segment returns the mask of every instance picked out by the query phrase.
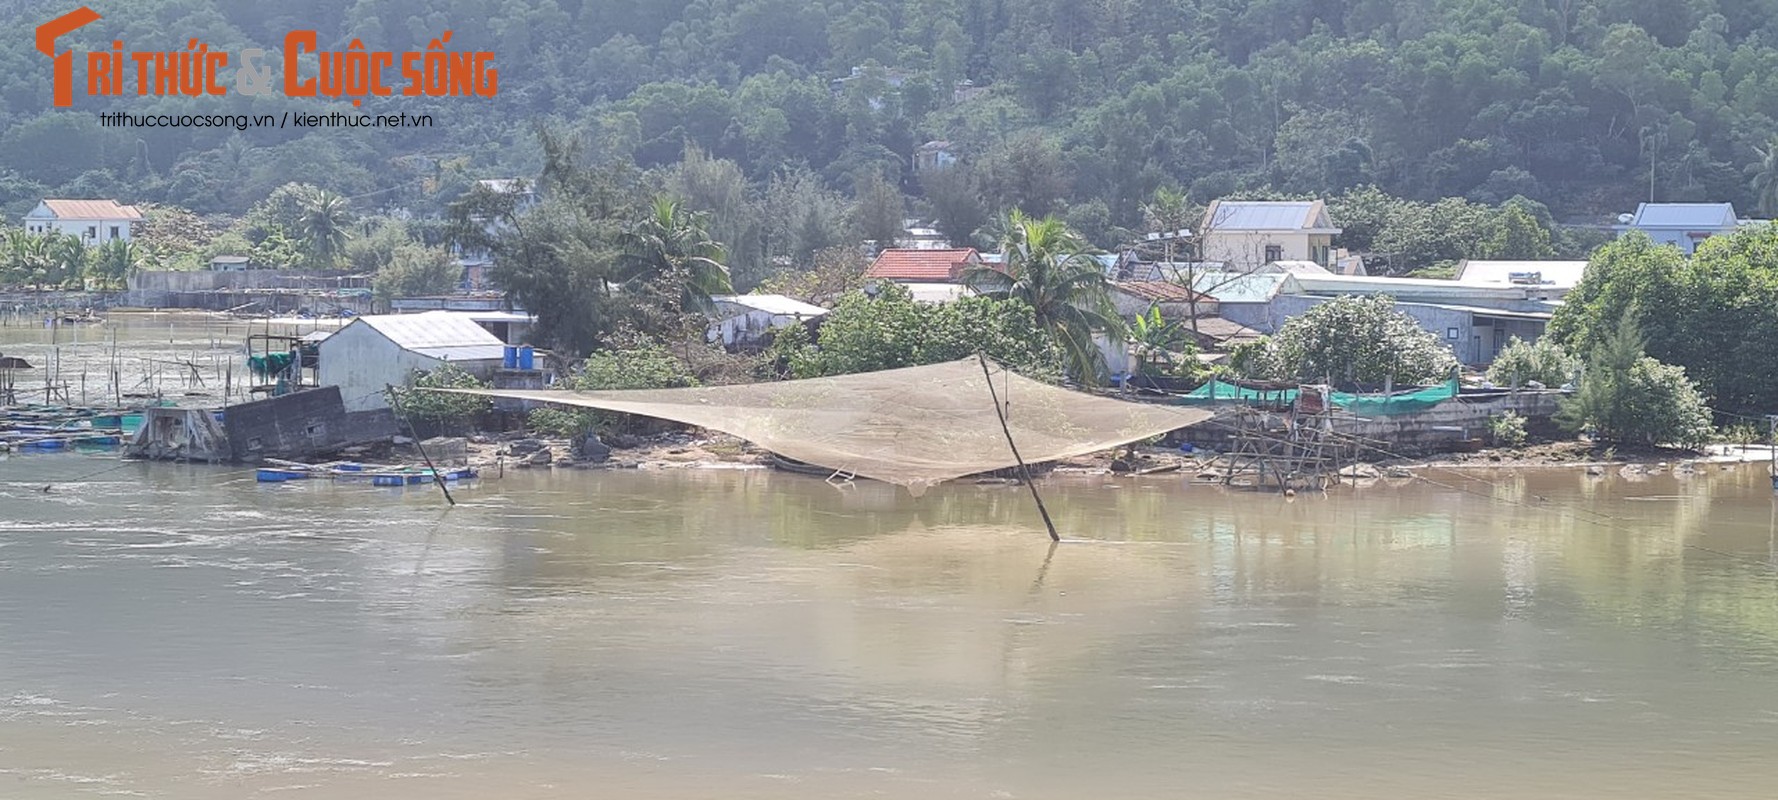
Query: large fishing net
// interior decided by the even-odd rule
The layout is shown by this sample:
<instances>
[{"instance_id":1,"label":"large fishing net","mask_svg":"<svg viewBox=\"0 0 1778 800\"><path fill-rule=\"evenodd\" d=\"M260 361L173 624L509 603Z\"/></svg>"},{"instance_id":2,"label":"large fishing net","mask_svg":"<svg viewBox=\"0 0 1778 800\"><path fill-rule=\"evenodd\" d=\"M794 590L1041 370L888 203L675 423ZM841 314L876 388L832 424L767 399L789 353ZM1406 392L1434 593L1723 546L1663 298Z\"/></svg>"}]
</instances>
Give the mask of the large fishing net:
<instances>
[{"instance_id":1,"label":"large fishing net","mask_svg":"<svg viewBox=\"0 0 1778 800\"><path fill-rule=\"evenodd\" d=\"M539 401L655 417L732 434L778 454L839 472L906 486L917 494L940 481L1013 466L1017 463L995 408L995 396L1002 405L1013 444L1026 464L1078 456L1149 438L1209 419L1208 411L1123 401L1075 392L1024 378L990 362L969 358L941 364L823 378L731 386L649 390L593 391L547 390L451 390L466 393Z\"/></svg>"}]
</instances>

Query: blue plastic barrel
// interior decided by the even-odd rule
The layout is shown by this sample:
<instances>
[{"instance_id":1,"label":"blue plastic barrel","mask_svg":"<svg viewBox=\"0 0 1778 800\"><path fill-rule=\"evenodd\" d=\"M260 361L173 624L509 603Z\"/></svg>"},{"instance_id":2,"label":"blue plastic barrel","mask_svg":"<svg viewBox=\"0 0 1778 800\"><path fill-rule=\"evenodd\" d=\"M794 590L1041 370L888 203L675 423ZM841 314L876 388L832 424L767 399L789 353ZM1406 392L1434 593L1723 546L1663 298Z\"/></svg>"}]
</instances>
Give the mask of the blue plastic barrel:
<instances>
[{"instance_id":1,"label":"blue plastic barrel","mask_svg":"<svg viewBox=\"0 0 1778 800\"><path fill-rule=\"evenodd\" d=\"M534 369L534 352L532 347L528 345L518 346L518 369L525 370L530 370Z\"/></svg>"},{"instance_id":2,"label":"blue plastic barrel","mask_svg":"<svg viewBox=\"0 0 1778 800\"><path fill-rule=\"evenodd\" d=\"M507 345L503 351L503 369L518 369L518 347Z\"/></svg>"}]
</instances>

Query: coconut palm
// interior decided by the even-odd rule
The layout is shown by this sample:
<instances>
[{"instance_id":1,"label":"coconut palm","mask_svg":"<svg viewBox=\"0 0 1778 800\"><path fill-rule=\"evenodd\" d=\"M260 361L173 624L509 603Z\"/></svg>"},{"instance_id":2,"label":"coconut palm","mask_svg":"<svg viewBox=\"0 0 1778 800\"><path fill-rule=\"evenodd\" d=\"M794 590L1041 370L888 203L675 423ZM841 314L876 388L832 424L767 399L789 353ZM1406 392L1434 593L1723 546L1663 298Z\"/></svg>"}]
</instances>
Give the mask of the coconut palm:
<instances>
[{"instance_id":1,"label":"coconut palm","mask_svg":"<svg viewBox=\"0 0 1778 800\"><path fill-rule=\"evenodd\" d=\"M654 201L647 216L619 237L618 278L622 286L633 290L665 282L679 285L681 311L707 311L713 307L711 296L732 291L723 246L711 238L705 229L703 216L686 210L675 200L663 197Z\"/></svg>"},{"instance_id":2,"label":"coconut palm","mask_svg":"<svg viewBox=\"0 0 1778 800\"><path fill-rule=\"evenodd\" d=\"M116 287L123 286L128 276L144 268L151 261L151 256L133 242L119 239L110 241L98 248L94 258L92 272L105 286Z\"/></svg>"},{"instance_id":3,"label":"coconut palm","mask_svg":"<svg viewBox=\"0 0 1778 800\"><path fill-rule=\"evenodd\" d=\"M343 253L346 243L350 238L351 217L346 198L331 192L321 191L303 198L298 224L298 232L305 240L310 262L323 269L332 268Z\"/></svg>"},{"instance_id":4,"label":"coconut palm","mask_svg":"<svg viewBox=\"0 0 1778 800\"><path fill-rule=\"evenodd\" d=\"M1082 382L1099 382L1107 372L1103 358L1093 341L1095 331L1121 336L1123 326L1109 300L1109 284L1100 263L1092 258L1086 241L1053 216L1035 219L1015 210L1007 217L1003 242L1004 263L972 265L961 278L978 293L997 299L1017 298L1032 308L1038 325L1049 332L1063 351L1072 374Z\"/></svg>"},{"instance_id":5,"label":"coconut palm","mask_svg":"<svg viewBox=\"0 0 1778 800\"><path fill-rule=\"evenodd\" d=\"M47 279L53 268L53 261L49 247L50 236L31 234L21 229L9 231L6 238L5 261L6 283L29 284L41 284Z\"/></svg>"}]
</instances>

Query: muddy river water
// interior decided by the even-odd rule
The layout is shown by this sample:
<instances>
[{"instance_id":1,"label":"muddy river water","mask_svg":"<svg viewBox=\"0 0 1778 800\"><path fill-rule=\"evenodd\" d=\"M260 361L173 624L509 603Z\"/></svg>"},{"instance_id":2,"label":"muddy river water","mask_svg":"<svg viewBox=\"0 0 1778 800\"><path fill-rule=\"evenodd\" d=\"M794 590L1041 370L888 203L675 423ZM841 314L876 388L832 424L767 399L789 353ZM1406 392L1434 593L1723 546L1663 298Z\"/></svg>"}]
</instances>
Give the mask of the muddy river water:
<instances>
[{"instance_id":1,"label":"muddy river water","mask_svg":"<svg viewBox=\"0 0 1778 800\"><path fill-rule=\"evenodd\" d=\"M739 470L517 472L456 490L461 505L447 511L435 492L313 482L262 486L242 468L131 464L71 453L0 456L0 797L297 798L1482 798L1769 797L1778 773L1778 582L1773 571L1774 499L1762 466L1595 478L1572 471L1442 474L1289 499L1189 485L1180 477L1048 479L1045 497L1067 540L1053 550L1021 489L967 484L941 486L917 500L882 484L835 488L815 478Z\"/></svg>"}]
</instances>

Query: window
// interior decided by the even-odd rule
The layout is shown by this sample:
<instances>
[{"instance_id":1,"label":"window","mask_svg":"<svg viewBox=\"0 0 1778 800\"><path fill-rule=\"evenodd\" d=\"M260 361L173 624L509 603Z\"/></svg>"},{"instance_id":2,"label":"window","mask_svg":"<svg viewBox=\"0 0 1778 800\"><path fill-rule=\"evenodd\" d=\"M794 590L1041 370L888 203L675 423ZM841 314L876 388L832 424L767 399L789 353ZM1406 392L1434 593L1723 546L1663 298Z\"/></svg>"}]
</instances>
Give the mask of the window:
<instances>
[{"instance_id":1,"label":"window","mask_svg":"<svg viewBox=\"0 0 1778 800\"><path fill-rule=\"evenodd\" d=\"M1277 245L1267 245L1265 248L1265 261L1269 263L1282 260L1283 255L1281 246Z\"/></svg>"},{"instance_id":2,"label":"window","mask_svg":"<svg viewBox=\"0 0 1778 800\"><path fill-rule=\"evenodd\" d=\"M110 226L109 231L109 239L116 240L120 238L120 226Z\"/></svg>"},{"instance_id":3,"label":"window","mask_svg":"<svg viewBox=\"0 0 1778 800\"><path fill-rule=\"evenodd\" d=\"M97 226L88 226L86 230L86 238L96 240L98 235L97 232Z\"/></svg>"},{"instance_id":4,"label":"window","mask_svg":"<svg viewBox=\"0 0 1778 800\"><path fill-rule=\"evenodd\" d=\"M1448 327L1446 333L1446 338L1450 340L1458 340L1460 337L1460 330L1456 327Z\"/></svg>"}]
</instances>

